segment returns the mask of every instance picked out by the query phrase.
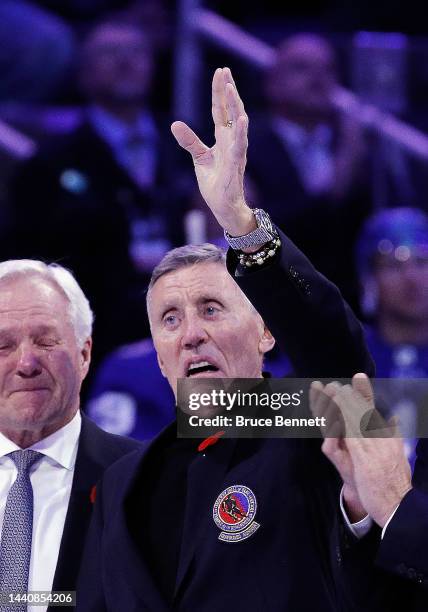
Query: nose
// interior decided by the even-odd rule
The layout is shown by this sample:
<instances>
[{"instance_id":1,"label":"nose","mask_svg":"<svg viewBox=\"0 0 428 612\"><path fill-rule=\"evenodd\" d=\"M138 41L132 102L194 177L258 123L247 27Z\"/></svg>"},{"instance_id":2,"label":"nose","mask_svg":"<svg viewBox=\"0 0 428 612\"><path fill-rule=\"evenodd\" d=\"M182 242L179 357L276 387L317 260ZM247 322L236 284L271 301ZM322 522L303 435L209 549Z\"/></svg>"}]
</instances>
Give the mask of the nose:
<instances>
[{"instance_id":1,"label":"nose","mask_svg":"<svg viewBox=\"0 0 428 612\"><path fill-rule=\"evenodd\" d=\"M208 338L208 334L204 328L203 323L197 316L191 316L187 317L184 323L182 336L181 341L182 348L189 350L189 349L193 349L198 347L206 342Z\"/></svg>"},{"instance_id":2,"label":"nose","mask_svg":"<svg viewBox=\"0 0 428 612\"><path fill-rule=\"evenodd\" d=\"M38 376L42 372L42 368L39 360L37 356L31 346L22 346L19 350L19 354L17 366L17 375L23 378L32 378Z\"/></svg>"}]
</instances>

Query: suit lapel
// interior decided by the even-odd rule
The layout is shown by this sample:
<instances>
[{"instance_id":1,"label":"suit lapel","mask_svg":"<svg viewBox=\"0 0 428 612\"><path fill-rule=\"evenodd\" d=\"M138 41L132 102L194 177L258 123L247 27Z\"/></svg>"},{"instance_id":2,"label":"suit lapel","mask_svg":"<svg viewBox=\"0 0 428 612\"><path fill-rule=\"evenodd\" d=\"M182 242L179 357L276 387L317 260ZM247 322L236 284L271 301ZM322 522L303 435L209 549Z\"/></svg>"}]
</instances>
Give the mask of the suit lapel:
<instances>
[{"instance_id":1,"label":"suit lapel","mask_svg":"<svg viewBox=\"0 0 428 612\"><path fill-rule=\"evenodd\" d=\"M203 452L199 452L189 467L187 479L187 491L184 524L176 582L175 597L177 597L179 590L195 552L195 547L200 540L205 526L212 520L212 510L217 495L221 493L223 482L231 461L236 444L236 440L230 439L221 439L213 446L208 448ZM213 499L213 491L216 492Z\"/></svg>"},{"instance_id":2,"label":"suit lapel","mask_svg":"<svg viewBox=\"0 0 428 612\"><path fill-rule=\"evenodd\" d=\"M135 595L134 599L139 602L143 601L148 610L156 610L156 612L167 612L167 606L154 580L145 558L136 544L137 539L133 533L129 530L128 511L124 503L117 518L117 530L111 544L111 553L113 556L117 550L126 550L126 554L121 556L121 562L123 565L121 568L123 579L127 586Z\"/></svg>"},{"instance_id":3,"label":"suit lapel","mask_svg":"<svg viewBox=\"0 0 428 612\"><path fill-rule=\"evenodd\" d=\"M69 590L71 584L76 584L84 543L84 538L79 536L87 532L92 512L91 492L92 488L100 478L105 466L94 458L96 447L96 434L88 424L85 418L83 418L78 450L70 498L63 531L56 570L53 583L53 590Z\"/></svg>"},{"instance_id":4,"label":"suit lapel","mask_svg":"<svg viewBox=\"0 0 428 612\"><path fill-rule=\"evenodd\" d=\"M126 554L120 557L123 562L121 570L128 588L136 594L136 601L143 602L149 610L156 610L156 612L167 612L168 608L154 580L143 551L139 550L137 543L139 539L130 527L129 515L134 493L137 487L144 486L145 480L144 475L151 461L149 454L156 451L157 445L163 445L168 438L176 435L176 422L166 427L161 434L149 443L139 458L138 462L132 470L132 476L127 485L115 524L114 535L111 545L111 554L114 555L117 550L126 550ZM150 491L146 491L147 496L150 496Z\"/></svg>"}]
</instances>

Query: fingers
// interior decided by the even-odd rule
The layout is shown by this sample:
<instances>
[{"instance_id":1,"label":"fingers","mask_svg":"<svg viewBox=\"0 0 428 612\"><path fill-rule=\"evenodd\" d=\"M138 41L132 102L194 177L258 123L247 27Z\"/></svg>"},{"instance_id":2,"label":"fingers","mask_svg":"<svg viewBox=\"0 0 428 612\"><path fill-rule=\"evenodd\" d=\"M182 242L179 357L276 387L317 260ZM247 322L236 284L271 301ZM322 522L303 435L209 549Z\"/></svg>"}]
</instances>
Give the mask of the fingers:
<instances>
[{"instance_id":1,"label":"fingers","mask_svg":"<svg viewBox=\"0 0 428 612\"><path fill-rule=\"evenodd\" d=\"M226 127L228 121L232 121L232 127L236 126L240 117L242 116L246 117L244 105L238 93L233 77L229 68L218 68L214 74L212 84L212 114L214 123L216 127Z\"/></svg>"},{"instance_id":2,"label":"fingers","mask_svg":"<svg viewBox=\"0 0 428 612\"><path fill-rule=\"evenodd\" d=\"M330 383L325 386L319 381L315 381L311 383L309 395L311 412L316 416L325 416L326 412L331 409L332 400L341 387L339 383L334 382Z\"/></svg>"},{"instance_id":3,"label":"fingers","mask_svg":"<svg viewBox=\"0 0 428 612\"><path fill-rule=\"evenodd\" d=\"M225 82L222 68L217 68L214 74L212 82L212 115L215 127L226 126L228 118L227 115L226 103Z\"/></svg>"},{"instance_id":4,"label":"fingers","mask_svg":"<svg viewBox=\"0 0 428 612\"><path fill-rule=\"evenodd\" d=\"M336 381L331 382L324 386L320 381L312 381L310 388L310 397L311 401L318 397L320 401L331 401L328 399L335 396L337 392L341 389L342 385Z\"/></svg>"},{"instance_id":5,"label":"fingers","mask_svg":"<svg viewBox=\"0 0 428 612\"><path fill-rule=\"evenodd\" d=\"M209 155L210 149L205 145L202 142L188 125L180 121L176 121L171 126L171 130L179 145L190 153L195 161L202 156Z\"/></svg>"},{"instance_id":6,"label":"fingers","mask_svg":"<svg viewBox=\"0 0 428 612\"><path fill-rule=\"evenodd\" d=\"M323 432L325 437L335 436L362 437L361 424L364 416L373 411L373 402L370 403L366 397L374 397L370 383L365 375L355 378L355 385L360 386L365 396L349 385L342 385L337 382L332 382L324 386L319 382L312 383L310 391L310 403L312 412L317 416L325 416L327 424L326 431Z\"/></svg>"},{"instance_id":7,"label":"fingers","mask_svg":"<svg viewBox=\"0 0 428 612\"><path fill-rule=\"evenodd\" d=\"M344 483L352 481L352 469L353 471L352 461L347 448L342 446L340 441L337 437L325 438L322 447L322 451L327 458L331 461L338 471Z\"/></svg>"},{"instance_id":8,"label":"fingers","mask_svg":"<svg viewBox=\"0 0 428 612\"><path fill-rule=\"evenodd\" d=\"M244 172L246 161L246 154L248 146L248 118L245 112L243 103L237 91L231 72L229 68L218 68L214 73L212 85L212 114L215 126L215 133L216 143L221 150L229 149L233 159L242 174Z\"/></svg>"},{"instance_id":9,"label":"fingers","mask_svg":"<svg viewBox=\"0 0 428 612\"><path fill-rule=\"evenodd\" d=\"M336 404L338 405L345 423L346 431L346 437L359 438L363 435L361 429L362 425L367 426L367 418L373 411L373 404L369 403L360 393L356 392L351 385L344 385L336 395L335 400Z\"/></svg>"},{"instance_id":10,"label":"fingers","mask_svg":"<svg viewBox=\"0 0 428 612\"><path fill-rule=\"evenodd\" d=\"M228 118L236 122L240 116L245 115L245 110L244 105L240 97L235 83L229 68L223 68L223 74L225 83L226 95L226 107Z\"/></svg>"},{"instance_id":11,"label":"fingers","mask_svg":"<svg viewBox=\"0 0 428 612\"><path fill-rule=\"evenodd\" d=\"M240 161L245 164L246 157L246 153L248 146L248 121L246 116L240 116L236 123L235 136L235 140L233 144L232 151L232 155L234 156L235 160Z\"/></svg>"},{"instance_id":12,"label":"fingers","mask_svg":"<svg viewBox=\"0 0 428 612\"><path fill-rule=\"evenodd\" d=\"M344 385L339 393L335 396L335 400L341 411L346 424L346 436L349 438L362 438L362 445L366 444L365 439L372 438L390 437L395 435L395 428L387 423L379 411L375 408L373 396L373 390L370 381L365 375L361 374L353 378L352 385Z\"/></svg>"},{"instance_id":13,"label":"fingers","mask_svg":"<svg viewBox=\"0 0 428 612\"><path fill-rule=\"evenodd\" d=\"M311 385L309 393L310 407L313 414L317 417L324 417L326 425L321 428L322 433L325 438L330 437L341 437L345 434L344 423L340 411L334 399L337 392L339 392L341 386L338 382L330 383L324 387L319 381L314 381Z\"/></svg>"},{"instance_id":14,"label":"fingers","mask_svg":"<svg viewBox=\"0 0 428 612\"><path fill-rule=\"evenodd\" d=\"M374 401L374 394L372 386L370 380L366 374L362 373L358 373L353 376L352 381L352 386L354 390L362 395L368 402L373 403Z\"/></svg>"},{"instance_id":15,"label":"fingers","mask_svg":"<svg viewBox=\"0 0 428 612\"><path fill-rule=\"evenodd\" d=\"M338 438L334 437L330 437L325 439L322 445L322 452L331 460L335 459L340 450Z\"/></svg>"}]
</instances>

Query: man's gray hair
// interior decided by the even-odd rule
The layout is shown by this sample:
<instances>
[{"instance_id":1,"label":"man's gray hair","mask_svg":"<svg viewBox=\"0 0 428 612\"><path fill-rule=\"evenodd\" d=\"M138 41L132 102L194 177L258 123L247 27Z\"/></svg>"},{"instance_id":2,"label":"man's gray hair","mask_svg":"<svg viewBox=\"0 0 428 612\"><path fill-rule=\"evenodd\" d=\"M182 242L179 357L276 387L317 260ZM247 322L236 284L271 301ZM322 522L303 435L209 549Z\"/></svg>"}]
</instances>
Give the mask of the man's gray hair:
<instances>
[{"instance_id":1,"label":"man's gray hair","mask_svg":"<svg viewBox=\"0 0 428 612\"><path fill-rule=\"evenodd\" d=\"M147 293L147 300L149 300L150 291L156 282L164 275L182 268L196 264L205 263L215 263L226 264L226 250L209 243L205 243L200 245L187 245L170 250L163 258L159 264L155 268L152 273Z\"/></svg>"},{"instance_id":2,"label":"man's gray hair","mask_svg":"<svg viewBox=\"0 0 428 612\"><path fill-rule=\"evenodd\" d=\"M91 336L94 316L88 300L71 272L58 264L47 264L41 261L28 259L23 259L19 260L11 260L0 262L0 283L5 280L27 275L38 275L54 284L64 294L69 303L68 310L71 322L73 326L78 345L82 348L87 338Z\"/></svg>"}]
</instances>

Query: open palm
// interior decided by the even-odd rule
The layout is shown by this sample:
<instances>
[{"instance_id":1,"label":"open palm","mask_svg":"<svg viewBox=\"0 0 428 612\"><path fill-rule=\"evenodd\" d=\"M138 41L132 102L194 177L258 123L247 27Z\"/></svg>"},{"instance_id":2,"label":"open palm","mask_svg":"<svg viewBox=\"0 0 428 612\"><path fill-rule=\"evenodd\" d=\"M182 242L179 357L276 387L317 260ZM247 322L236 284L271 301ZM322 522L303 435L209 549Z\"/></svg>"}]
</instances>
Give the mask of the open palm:
<instances>
[{"instance_id":1,"label":"open palm","mask_svg":"<svg viewBox=\"0 0 428 612\"><path fill-rule=\"evenodd\" d=\"M254 222L252 214L245 203L243 186L247 147L248 118L229 69L220 68L215 71L212 84L212 112L215 128L215 143L211 148L205 145L187 124L177 121L172 124L171 129L178 143L192 155L196 176L201 194L221 226L234 235L238 235L245 226L250 231Z\"/></svg>"}]
</instances>

